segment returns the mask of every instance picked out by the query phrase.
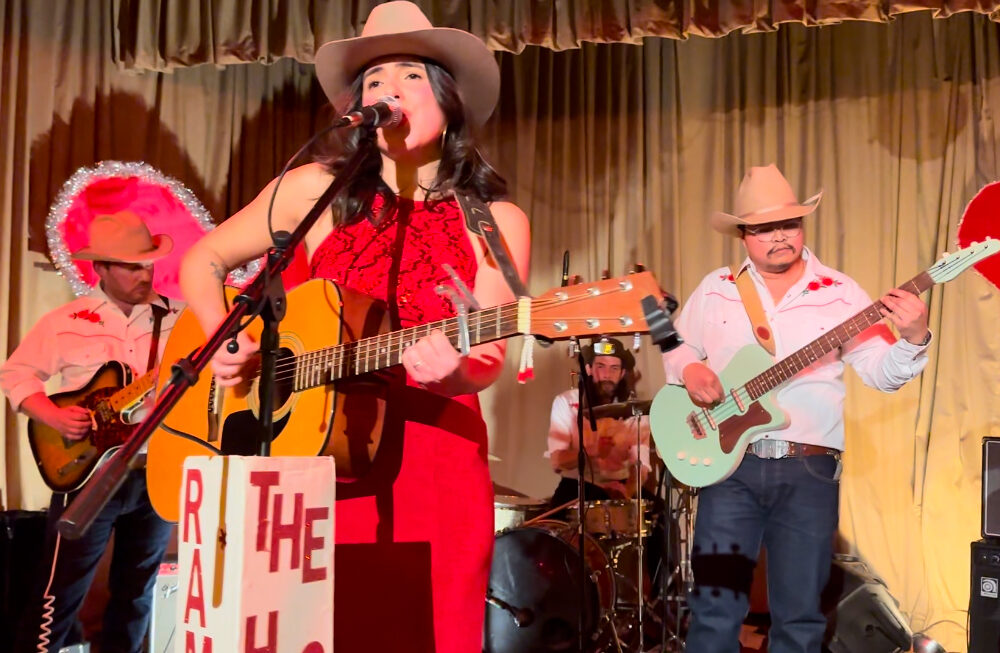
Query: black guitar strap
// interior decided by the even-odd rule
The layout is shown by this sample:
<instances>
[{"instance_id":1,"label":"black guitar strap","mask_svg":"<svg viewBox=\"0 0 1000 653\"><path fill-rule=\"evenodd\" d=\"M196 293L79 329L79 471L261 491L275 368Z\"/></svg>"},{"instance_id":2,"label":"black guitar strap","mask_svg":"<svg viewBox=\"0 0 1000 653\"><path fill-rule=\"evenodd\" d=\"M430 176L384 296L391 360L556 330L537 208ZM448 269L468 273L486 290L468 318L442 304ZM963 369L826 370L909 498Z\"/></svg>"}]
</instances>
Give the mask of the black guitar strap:
<instances>
[{"instance_id":1,"label":"black guitar strap","mask_svg":"<svg viewBox=\"0 0 1000 653\"><path fill-rule=\"evenodd\" d=\"M149 355L147 365L146 372L151 371L156 364L158 352L158 345L161 329L162 320L169 311L169 299L160 295L167 308L151 303L151 309L153 313L153 328L151 336Z\"/></svg>"},{"instance_id":2,"label":"black guitar strap","mask_svg":"<svg viewBox=\"0 0 1000 653\"><path fill-rule=\"evenodd\" d=\"M506 282L516 297L530 297L530 294L519 276L494 218L489 208L480 198L456 191L455 196L465 219L467 228L484 239L492 257L503 275Z\"/></svg>"}]
</instances>

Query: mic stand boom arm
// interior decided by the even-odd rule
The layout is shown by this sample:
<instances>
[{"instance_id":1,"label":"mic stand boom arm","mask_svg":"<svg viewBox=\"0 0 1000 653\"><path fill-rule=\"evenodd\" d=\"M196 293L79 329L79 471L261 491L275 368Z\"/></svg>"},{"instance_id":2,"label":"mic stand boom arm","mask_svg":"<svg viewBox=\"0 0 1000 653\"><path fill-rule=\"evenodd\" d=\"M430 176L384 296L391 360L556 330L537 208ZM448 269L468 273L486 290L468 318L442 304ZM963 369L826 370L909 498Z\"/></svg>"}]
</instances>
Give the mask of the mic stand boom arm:
<instances>
[{"instance_id":1,"label":"mic stand boom arm","mask_svg":"<svg viewBox=\"0 0 1000 653\"><path fill-rule=\"evenodd\" d=\"M172 365L173 372L150 414L137 428L112 458L99 469L76 497L57 523L57 530L69 539L77 539L87 531L95 518L122 484L133 460L154 430L169 413L185 391L196 382L200 371L204 369L223 342L237 333L245 316L261 313L265 319L265 331L261 339L261 397L269 400L261 405L258 451L267 452L271 438L274 356L277 343L277 322L284 313L285 301L280 275L290 262L296 248L333 199L356 173L373 146L373 139L361 138L357 149L291 235L283 231L268 255L265 266L236 299L230 312L204 345L188 357L181 359Z\"/></svg>"}]
</instances>

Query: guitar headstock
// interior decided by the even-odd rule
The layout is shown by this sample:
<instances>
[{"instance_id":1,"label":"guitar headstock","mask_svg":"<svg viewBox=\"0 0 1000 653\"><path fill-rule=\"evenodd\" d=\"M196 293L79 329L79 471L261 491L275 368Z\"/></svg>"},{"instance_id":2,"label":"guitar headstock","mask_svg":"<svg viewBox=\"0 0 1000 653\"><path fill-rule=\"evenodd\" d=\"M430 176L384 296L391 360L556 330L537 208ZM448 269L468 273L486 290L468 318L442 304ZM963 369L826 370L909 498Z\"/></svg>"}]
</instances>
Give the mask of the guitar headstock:
<instances>
[{"instance_id":1,"label":"guitar headstock","mask_svg":"<svg viewBox=\"0 0 1000 653\"><path fill-rule=\"evenodd\" d=\"M980 261L1000 252L1000 240L989 238L981 242L972 244L960 250L950 254L946 254L927 270L928 274L935 283L940 283L952 280L971 266Z\"/></svg>"},{"instance_id":2,"label":"guitar headstock","mask_svg":"<svg viewBox=\"0 0 1000 653\"><path fill-rule=\"evenodd\" d=\"M549 291L531 300L530 334L553 340L592 335L621 335L649 331L640 300L652 294L659 302L664 294L652 274L646 271L616 278L561 287Z\"/></svg>"}]
</instances>

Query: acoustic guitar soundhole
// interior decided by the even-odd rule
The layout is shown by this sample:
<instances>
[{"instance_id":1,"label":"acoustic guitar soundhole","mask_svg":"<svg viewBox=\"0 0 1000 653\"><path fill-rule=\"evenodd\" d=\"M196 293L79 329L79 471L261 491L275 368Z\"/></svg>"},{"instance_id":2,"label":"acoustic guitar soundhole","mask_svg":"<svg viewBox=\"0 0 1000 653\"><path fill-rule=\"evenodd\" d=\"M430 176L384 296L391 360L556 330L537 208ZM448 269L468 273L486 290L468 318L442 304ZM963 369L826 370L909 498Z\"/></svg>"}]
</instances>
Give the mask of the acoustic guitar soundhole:
<instances>
[{"instance_id":1,"label":"acoustic guitar soundhole","mask_svg":"<svg viewBox=\"0 0 1000 653\"><path fill-rule=\"evenodd\" d=\"M257 416L250 409L233 413L226 418L223 428L223 436L220 448L223 455L257 455L261 429ZM279 348L275 369L274 410L280 410L293 395L294 371L294 353L286 348ZM273 422L273 440L279 437L290 419L290 412L281 417L275 416Z\"/></svg>"}]
</instances>

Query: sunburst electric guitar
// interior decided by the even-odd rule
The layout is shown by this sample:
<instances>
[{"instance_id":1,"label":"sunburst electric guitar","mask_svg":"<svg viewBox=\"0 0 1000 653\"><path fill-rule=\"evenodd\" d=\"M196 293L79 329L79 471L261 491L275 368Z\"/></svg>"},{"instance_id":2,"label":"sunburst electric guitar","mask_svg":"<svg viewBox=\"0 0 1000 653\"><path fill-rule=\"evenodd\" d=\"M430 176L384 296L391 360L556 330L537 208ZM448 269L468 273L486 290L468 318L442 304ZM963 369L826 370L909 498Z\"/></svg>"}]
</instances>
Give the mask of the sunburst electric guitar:
<instances>
[{"instance_id":1,"label":"sunburst electric guitar","mask_svg":"<svg viewBox=\"0 0 1000 653\"><path fill-rule=\"evenodd\" d=\"M28 436L32 453L43 479L49 488L57 492L68 492L78 489L87 481L99 464L111 456L126 440L134 428L129 422L130 413L140 405L143 398L152 390L157 374L154 370L133 381L130 366L117 361L111 361L102 366L85 386L77 390L52 395L50 399L60 407L77 406L84 408L91 414L92 426L80 440L69 439L58 431L37 420L28 420Z\"/></svg>"},{"instance_id":2,"label":"sunburst electric guitar","mask_svg":"<svg viewBox=\"0 0 1000 653\"><path fill-rule=\"evenodd\" d=\"M458 347L460 324L458 317L391 332L384 304L319 278L302 284L288 293L287 312L280 325L271 455L292 456L334 455L338 480L363 478L374 463L386 414L385 377L400 377L398 365L404 348L438 328ZM147 477L150 500L159 515L169 521L177 521L183 460L190 455L253 454L252 443L260 408L258 378L234 388L218 389L211 374L202 374L197 383L187 391L153 434L148 447ZM624 334L649 331L640 301L650 294L660 299L662 292L649 271L618 278L557 288L543 295L469 313L466 319L470 346L526 333L552 340L599 334ZM163 361L177 360L203 344L206 338L193 313L186 310L179 315L167 341ZM259 337L261 322L257 320L246 329L253 337ZM169 368L164 366L160 386L169 378ZM237 291L227 288L230 301Z\"/></svg>"},{"instance_id":3,"label":"sunburst electric guitar","mask_svg":"<svg viewBox=\"0 0 1000 653\"><path fill-rule=\"evenodd\" d=\"M739 350L719 376L725 392L725 399L713 407L701 407L693 403L683 386L666 385L655 395L650 414L651 435L666 466L678 481L692 487L704 487L724 480L734 472L742 460L749 442L760 432L787 427L787 416L774 400L775 390L798 373L882 319L881 302L877 301L865 309L815 340L775 364L771 356L759 345L749 345ZM898 288L918 295L935 284L953 279L970 266L1000 251L1000 241L991 239L942 257L935 265Z\"/></svg>"}]
</instances>

